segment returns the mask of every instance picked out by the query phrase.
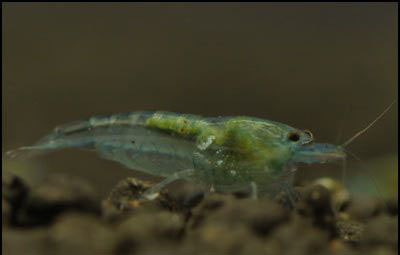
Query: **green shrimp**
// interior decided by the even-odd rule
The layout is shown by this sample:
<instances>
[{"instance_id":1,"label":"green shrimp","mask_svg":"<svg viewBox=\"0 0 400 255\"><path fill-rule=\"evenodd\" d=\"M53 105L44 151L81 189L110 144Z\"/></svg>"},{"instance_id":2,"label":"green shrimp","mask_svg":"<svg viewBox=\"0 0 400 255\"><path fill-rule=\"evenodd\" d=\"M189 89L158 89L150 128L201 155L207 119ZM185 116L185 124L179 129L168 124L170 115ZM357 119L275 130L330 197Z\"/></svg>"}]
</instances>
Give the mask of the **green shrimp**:
<instances>
[{"instance_id":1,"label":"green shrimp","mask_svg":"<svg viewBox=\"0 0 400 255\"><path fill-rule=\"evenodd\" d=\"M144 197L148 199L154 199L162 188L174 181L182 179L200 184L207 190L222 192L230 192L250 187L254 198L260 196L273 195L283 190L290 193L297 163L323 163L343 160L347 157L343 146L320 143L314 143L314 137L310 131L297 129L282 123L251 117L216 117L206 118L201 116L158 111L156 112L136 112L99 117L93 117L87 120L75 122L58 127L54 131L31 146L26 146L6 153L10 157L23 157L41 154L69 147L75 147L95 150L101 157L118 162L129 168L156 176L165 177L165 179L145 192ZM344 144L350 143L361 132Z\"/></svg>"}]
</instances>

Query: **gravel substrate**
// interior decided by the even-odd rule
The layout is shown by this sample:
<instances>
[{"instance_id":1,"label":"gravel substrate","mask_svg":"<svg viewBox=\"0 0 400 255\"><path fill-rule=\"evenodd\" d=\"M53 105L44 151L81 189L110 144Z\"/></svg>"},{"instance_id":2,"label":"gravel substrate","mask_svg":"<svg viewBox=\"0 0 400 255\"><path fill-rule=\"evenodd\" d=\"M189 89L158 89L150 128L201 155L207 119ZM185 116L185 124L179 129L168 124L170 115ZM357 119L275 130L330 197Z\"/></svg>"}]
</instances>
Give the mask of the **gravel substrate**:
<instances>
[{"instance_id":1,"label":"gravel substrate","mask_svg":"<svg viewBox=\"0 0 400 255\"><path fill-rule=\"evenodd\" d=\"M119 182L106 199L98 198L92 188L83 181L60 175L49 176L42 184L32 187L19 178L3 171L2 178L2 216L3 250L4 254L138 254L280 254L284 255L345 254L398 254L398 225L397 200L383 204L372 200L360 202L349 199L338 214L332 208L334 193L320 184L295 188L298 195L295 208L289 208L284 193L272 200L266 199L252 200L244 194L205 194L188 184L174 192L165 190L154 201L139 201L140 194L152 185L133 178L128 178Z\"/></svg>"}]
</instances>

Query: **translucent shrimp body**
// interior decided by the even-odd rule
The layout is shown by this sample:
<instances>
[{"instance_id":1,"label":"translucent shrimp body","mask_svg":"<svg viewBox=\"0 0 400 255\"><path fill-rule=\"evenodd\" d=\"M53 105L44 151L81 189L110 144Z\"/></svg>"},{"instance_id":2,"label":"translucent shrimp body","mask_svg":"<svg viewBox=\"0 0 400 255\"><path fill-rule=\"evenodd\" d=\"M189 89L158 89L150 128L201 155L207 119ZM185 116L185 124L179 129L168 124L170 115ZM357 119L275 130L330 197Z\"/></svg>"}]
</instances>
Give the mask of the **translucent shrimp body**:
<instances>
[{"instance_id":1,"label":"translucent shrimp body","mask_svg":"<svg viewBox=\"0 0 400 255\"><path fill-rule=\"evenodd\" d=\"M44 153L69 147L77 147L95 150L103 157L121 163L127 167L157 176L167 177L164 181L150 191L154 193L167 184L177 179L184 179L195 182L217 191L232 191L249 185L260 195L271 194L284 188L290 189L296 163L323 163L334 160L341 160L346 157L344 150L339 146L313 143L312 134L308 131L303 131L277 122L250 117L225 117L205 118L200 116L162 112L134 112L101 117L93 117L85 121L80 121L58 127L51 133L32 146L23 147L7 153L11 157Z\"/></svg>"}]
</instances>

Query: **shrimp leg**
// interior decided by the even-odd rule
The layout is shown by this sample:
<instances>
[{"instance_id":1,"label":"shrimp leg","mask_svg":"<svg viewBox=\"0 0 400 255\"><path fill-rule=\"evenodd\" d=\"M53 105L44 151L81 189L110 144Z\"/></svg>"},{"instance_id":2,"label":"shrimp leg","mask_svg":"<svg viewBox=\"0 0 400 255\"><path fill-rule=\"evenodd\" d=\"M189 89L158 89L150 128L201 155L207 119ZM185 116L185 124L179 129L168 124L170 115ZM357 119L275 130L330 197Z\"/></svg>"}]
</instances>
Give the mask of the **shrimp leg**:
<instances>
[{"instance_id":1,"label":"shrimp leg","mask_svg":"<svg viewBox=\"0 0 400 255\"><path fill-rule=\"evenodd\" d=\"M258 191L257 184L255 182L251 182L250 186L251 188L251 198L257 200L258 198Z\"/></svg>"},{"instance_id":2,"label":"shrimp leg","mask_svg":"<svg viewBox=\"0 0 400 255\"><path fill-rule=\"evenodd\" d=\"M143 194L143 198L147 200L154 200L158 195L161 190L162 189L167 185L177 180L182 179L187 179L194 175L195 171L194 169L188 169L181 171L173 174L166 178L162 181L144 192Z\"/></svg>"}]
</instances>

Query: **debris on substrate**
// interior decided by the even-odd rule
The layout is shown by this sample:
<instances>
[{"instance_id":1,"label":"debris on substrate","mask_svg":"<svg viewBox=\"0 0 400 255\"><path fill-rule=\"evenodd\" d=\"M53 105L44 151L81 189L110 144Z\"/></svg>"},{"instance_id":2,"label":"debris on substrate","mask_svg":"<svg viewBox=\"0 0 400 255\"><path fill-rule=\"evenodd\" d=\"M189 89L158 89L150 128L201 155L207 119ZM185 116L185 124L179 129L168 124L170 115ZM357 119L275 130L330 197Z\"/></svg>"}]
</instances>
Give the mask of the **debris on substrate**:
<instances>
[{"instance_id":1,"label":"debris on substrate","mask_svg":"<svg viewBox=\"0 0 400 255\"><path fill-rule=\"evenodd\" d=\"M153 184L133 178L128 178L119 182L106 199L100 200L88 184L74 178L59 175L51 176L41 184L33 187L21 179L3 171L2 176L2 224L3 242L2 249L5 254L111 254L119 255L128 254L278 254L286 255L319 254L398 254L398 219L397 210L388 210L387 206L372 201L355 201L349 200L339 213L334 208L333 192L321 185L311 185L295 189L298 195L295 209L284 205L285 195L281 194L273 200L265 199L254 200L243 194L229 194L205 193L189 184L184 186L176 193L164 189L154 201L144 201L140 195Z\"/></svg>"}]
</instances>

